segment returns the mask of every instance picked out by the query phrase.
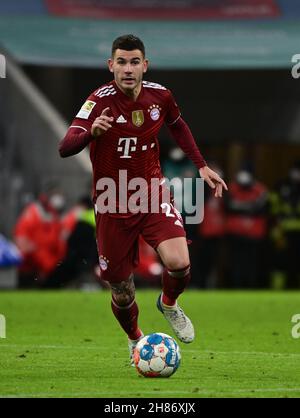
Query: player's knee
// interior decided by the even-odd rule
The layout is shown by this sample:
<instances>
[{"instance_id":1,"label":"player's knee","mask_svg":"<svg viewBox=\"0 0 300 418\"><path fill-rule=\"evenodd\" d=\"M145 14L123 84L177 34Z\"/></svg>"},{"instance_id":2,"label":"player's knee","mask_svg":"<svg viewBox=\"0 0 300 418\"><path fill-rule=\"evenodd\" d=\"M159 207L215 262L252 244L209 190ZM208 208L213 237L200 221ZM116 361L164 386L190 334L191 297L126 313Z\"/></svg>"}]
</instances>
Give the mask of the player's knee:
<instances>
[{"instance_id":1,"label":"player's knee","mask_svg":"<svg viewBox=\"0 0 300 418\"><path fill-rule=\"evenodd\" d=\"M112 296L114 301L117 305L121 307L130 305L133 302L134 298L135 297L130 294L125 293L123 294L116 294L113 292L112 291Z\"/></svg>"},{"instance_id":2,"label":"player's knee","mask_svg":"<svg viewBox=\"0 0 300 418\"><path fill-rule=\"evenodd\" d=\"M185 269L190 265L190 261L188 256L184 257L179 257L181 256L175 257L172 256L166 261L165 266L166 268L171 271L177 270L181 270Z\"/></svg>"},{"instance_id":3,"label":"player's knee","mask_svg":"<svg viewBox=\"0 0 300 418\"><path fill-rule=\"evenodd\" d=\"M111 286L112 296L115 303L119 306L127 306L132 303L135 298L135 288L132 276L127 280L116 284L112 282Z\"/></svg>"}]
</instances>

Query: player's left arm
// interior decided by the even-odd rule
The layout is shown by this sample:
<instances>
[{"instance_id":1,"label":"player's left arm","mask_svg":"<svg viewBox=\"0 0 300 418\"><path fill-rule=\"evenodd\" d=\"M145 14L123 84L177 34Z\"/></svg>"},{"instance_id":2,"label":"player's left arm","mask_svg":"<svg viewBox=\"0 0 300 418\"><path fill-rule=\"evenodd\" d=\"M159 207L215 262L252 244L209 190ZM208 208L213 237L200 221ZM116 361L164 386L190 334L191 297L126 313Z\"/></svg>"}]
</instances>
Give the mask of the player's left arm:
<instances>
[{"instance_id":1,"label":"player's left arm","mask_svg":"<svg viewBox=\"0 0 300 418\"><path fill-rule=\"evenodd\" d=\"M179 146L198 168L200 176L204 179L211 188L215 190L215 197L222 197L223 189L228 190L226 183L223 180L216 172L209 168L200 151L197 146L194 138L189 127L188 126L181 116L179 109L171 94L170 94L168 111L165 120L171 134Z\"/></svg>"}]
</instances>

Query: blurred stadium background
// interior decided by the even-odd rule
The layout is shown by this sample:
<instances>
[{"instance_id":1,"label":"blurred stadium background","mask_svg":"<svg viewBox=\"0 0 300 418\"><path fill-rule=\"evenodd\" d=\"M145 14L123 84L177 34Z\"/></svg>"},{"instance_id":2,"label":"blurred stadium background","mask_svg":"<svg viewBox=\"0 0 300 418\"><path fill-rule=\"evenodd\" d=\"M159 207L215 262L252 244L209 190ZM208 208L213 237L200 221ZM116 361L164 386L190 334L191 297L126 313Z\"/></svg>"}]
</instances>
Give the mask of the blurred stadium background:
<instances>
[{"instance_id":1,"label":"blurred stadium background","mask_svg":"<svg viewBox=\"0 0 300 418\"><path fill-rule=\"evenodd\" d=\"M300 158L300 81L292 77L292 57L300 51L300 3L292 0L175 0L162 2L154 0L133 1L107 0L27 0L0 0L0 52L6 59L6 78L0 78L0 199L0 233L9 239L13 238L13 229L23 208L37 197L49 179L57 179L66 196L67 208L71 208L90 187L91 171L88 154L84 152L74 158L63 160L58 155L58 142L64 136L69 123L91 91L111 78L105 66L113 38L126 33L133 33L143 39L151 66L146 78L165 85L173 91L185 120L189 123L201 150L207 160L218 164L228 182L234 181L237 171L246 167L271 192L286 178L293 163ZM230 282L228 263L227 244L223 242L219 276L204 283L201 278L201 266L197 261L205 243L198 229L190 228L189 233L194 241L191 251L194 262L194 287L230 287L244 284ZM261 265L261 277L253 284L257 287L284 286L285 267L269 265L280 247L279 243L274 253L270 244L271 228L264 237L263 244L268 265ZM162 163L168 170L170 151L174 145L166 131L162 131L161 138ZM281 217L269 207L266 211L267 223L278 225ZM281 276L269 274L279 269ZM249 255L248 264L257 260ZM296 228L299 244L299 224ZM300 222L300 211L295 220Z\"/></svg>"}]
</instances>

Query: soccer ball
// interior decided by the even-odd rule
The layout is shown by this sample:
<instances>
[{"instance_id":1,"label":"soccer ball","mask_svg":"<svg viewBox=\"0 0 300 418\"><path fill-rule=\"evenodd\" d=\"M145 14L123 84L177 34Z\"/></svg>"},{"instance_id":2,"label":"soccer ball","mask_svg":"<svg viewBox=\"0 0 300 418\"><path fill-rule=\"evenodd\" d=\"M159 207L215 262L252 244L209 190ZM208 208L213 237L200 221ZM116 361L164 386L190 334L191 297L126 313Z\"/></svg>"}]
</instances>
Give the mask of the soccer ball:
<instances>
[{"instance_id":1,"label":"soccer ball","mask_svg":"<svg viewBox=\"0 0 300 418\"><path fill-rule=\"evenodd\" d=\"M134 363L138 372L146 377L168 377L175 373L180 364L181 356L179 347L175 340L169 335L162 333L153 333L143 337L138 343L134 351Z\"/></svg>"}]
</instances>

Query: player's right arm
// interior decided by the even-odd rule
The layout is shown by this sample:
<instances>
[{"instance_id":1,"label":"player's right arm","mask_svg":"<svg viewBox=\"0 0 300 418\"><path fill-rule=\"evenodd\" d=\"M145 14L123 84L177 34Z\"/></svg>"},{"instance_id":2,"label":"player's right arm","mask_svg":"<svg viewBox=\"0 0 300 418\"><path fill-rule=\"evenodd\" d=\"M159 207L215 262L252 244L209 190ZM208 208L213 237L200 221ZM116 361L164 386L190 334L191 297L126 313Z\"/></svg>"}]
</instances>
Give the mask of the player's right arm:
<instances>
[{"instance_id":1,"label":"player's right arm","mask_svg":"<svg viewBox=\"0 0 300 418\"><path fill-rule=\"evenodd\" d=\"M91 129L91 133L94 138L102 135L106 132L113 126L111 124L115 118L108 116L110 109L109 107L106 107L102 112L100 116L95 119L92 125Z\"/></svg>"},{"instance_id":2,"label":"player's right arm","mask_svg":"<svg viewBox=\"0 0 300 418\"><path fill-rule=\"evenodd\" d=\"M62 158L68 157L76 154L82 151L91 142L105 133L109 129L112 127L113 118L108 115L110 109L107 107L103 109L101 107L101 102L95 102L95 96L91 95L88 100L84 104L69 128L65 136L59 144L59 153Z\"/></svg>"}]
</instances>

